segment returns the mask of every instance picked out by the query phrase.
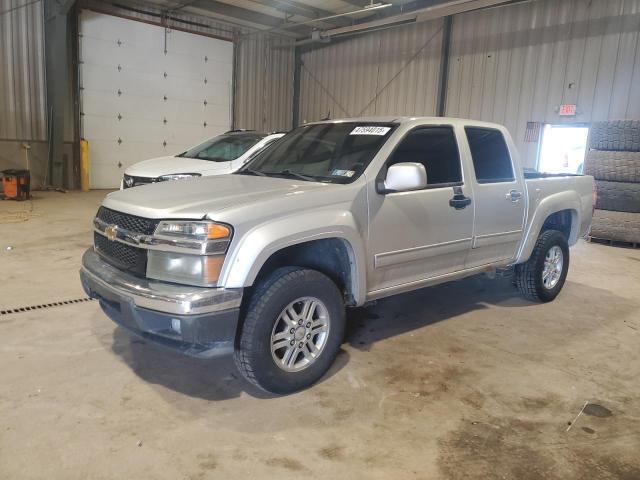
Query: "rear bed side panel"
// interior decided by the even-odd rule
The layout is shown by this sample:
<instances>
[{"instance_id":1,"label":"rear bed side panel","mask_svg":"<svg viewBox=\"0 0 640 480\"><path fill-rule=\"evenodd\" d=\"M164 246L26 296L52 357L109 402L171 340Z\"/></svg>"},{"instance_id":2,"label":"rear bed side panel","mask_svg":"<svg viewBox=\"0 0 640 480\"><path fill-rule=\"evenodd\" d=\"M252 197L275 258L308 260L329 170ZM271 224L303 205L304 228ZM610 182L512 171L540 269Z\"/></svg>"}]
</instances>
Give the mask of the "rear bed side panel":
<instances>
[{"instance_id":1,"label":"rear bed side panel","mask_svg":"<svg viewBox=\"0 0 640 480\"><path fill-rule=\"evenodd\" d=\"M593 177L587 176L572 176L566 177L531 179L526 180L529 202L527 216L527 224L525 228L525 235L515 263L521 263L527 261L535 245L537 239L546 219L554 213L564 210L570 210L572 214L572 224L570 237L568 240L570 245L575 244L579 238L587 233L591 222L592 212L592 199Z\"/></svg>"}]
</instances>

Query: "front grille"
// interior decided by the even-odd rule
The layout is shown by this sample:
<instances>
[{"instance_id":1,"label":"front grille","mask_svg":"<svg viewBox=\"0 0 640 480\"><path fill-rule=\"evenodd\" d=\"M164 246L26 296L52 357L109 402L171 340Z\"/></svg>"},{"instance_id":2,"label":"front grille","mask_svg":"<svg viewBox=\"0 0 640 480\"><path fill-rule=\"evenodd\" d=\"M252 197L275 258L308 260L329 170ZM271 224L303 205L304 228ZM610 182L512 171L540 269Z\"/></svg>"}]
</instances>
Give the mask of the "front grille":
<instances>
[{"instance_id":1,"label":"front grille","mask_svg":"<svg viewBox=\"0 0 640 480\"><path fill-rule=\"evenodd\" d=\"M94 245L97 253L109 263L120 269L125 270L140 276L145 276L146 272L147 254L146 250L127 245L117 241L111 241L99 233L94 232Z\"/></svg>"},{"instance_id":2,"label":"front grille","mask_svg":"<svg viewBox=\"0 0 640 480\"><path fill-rule=\"evenodd\" d=\"M149 219L119 212L104 207L100 207L97 214L97 218L110 225L114 225L132 232L149 235L153 234L159 222L158 220Z\"/></svg>"}]
</instances>

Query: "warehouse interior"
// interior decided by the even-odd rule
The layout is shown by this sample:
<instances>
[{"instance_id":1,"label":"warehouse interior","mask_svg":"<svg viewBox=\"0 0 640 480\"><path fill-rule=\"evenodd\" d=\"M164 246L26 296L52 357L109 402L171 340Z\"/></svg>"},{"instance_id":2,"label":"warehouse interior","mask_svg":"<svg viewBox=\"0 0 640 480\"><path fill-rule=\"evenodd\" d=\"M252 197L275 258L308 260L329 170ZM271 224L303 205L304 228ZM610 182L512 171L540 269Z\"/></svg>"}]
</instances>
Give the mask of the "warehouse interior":
<instances>
[{"instance_id":1,"label":"warehouse interior","mask_svg":"<svg viewBox=\"0 0 640 480\"><path fill-rule=\"evenodd\" d=\"M256 478L559 479L640 479L640 403L636 378L640 372L640 93L640 0L30 0L0 0L0 232L0 319L2 372L0 376L0 478ZM147 158L168 158L228 131L287 132L307 123L357 117L439 117L493 122L507 127L525 171L595 177L592 230L571 249L571 267L562 293L551 303L534 303L519 296L509 272L493 271L348 308L346 334L334 364L317 384L286 397L265 393L244 379L230 358L195 359L161 349L112 323L83 288L78 277L83 252L93 246L94 218L106 195L123 187L125 171Z\"/></svg>"}]
</instances>

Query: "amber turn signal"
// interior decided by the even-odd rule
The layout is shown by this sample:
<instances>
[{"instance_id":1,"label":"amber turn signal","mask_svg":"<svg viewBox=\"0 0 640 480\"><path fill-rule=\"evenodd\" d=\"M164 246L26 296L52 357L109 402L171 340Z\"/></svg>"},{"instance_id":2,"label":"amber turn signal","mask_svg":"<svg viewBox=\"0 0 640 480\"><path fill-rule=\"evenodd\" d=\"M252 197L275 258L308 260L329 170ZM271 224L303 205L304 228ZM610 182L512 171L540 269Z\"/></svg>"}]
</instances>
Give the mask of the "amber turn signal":
<instances>
[{"instance_id":1,"label":"amber turn signal","mask_svg":"<svg viewBox=\"0 0 640 480\"><path fill-rule=\"evenodd\" d=\"M219 224L214 223L208 224L207 237L209 239L218 239L227 238L231 236L231 229L227 226Z\"/></svg>"},{"instance_id":2,"label":"amber turn signal","mask_svg":"<svg viewBox=\"0 0 640 480\"><path fill-rule=\"evenodd\" d=\"M225 259L224 255L212 255L204 257L203 280L205 284L215 284L219 278L222 267Z\"/></svg>"}]
</instances>

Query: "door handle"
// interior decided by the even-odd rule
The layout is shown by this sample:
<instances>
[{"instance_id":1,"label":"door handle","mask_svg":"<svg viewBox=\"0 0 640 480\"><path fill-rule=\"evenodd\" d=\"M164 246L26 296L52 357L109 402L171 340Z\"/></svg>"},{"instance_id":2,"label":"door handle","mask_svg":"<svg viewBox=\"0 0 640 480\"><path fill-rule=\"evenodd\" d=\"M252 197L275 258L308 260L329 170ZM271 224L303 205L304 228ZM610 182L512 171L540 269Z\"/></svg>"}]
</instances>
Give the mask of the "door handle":
<instances>
[{"instance_id":1,"label":"door handle","mask_svg":"<svg viewBox=\"0 0 640 480\"><path fill-rule=\"evenodd\" d=\"M522 197L522 192L520 192L516 190L511 190L510 192L506 194L506 199L511 201L515 203L515 202L519 201Z\"/></svg>"}]
</instances>

